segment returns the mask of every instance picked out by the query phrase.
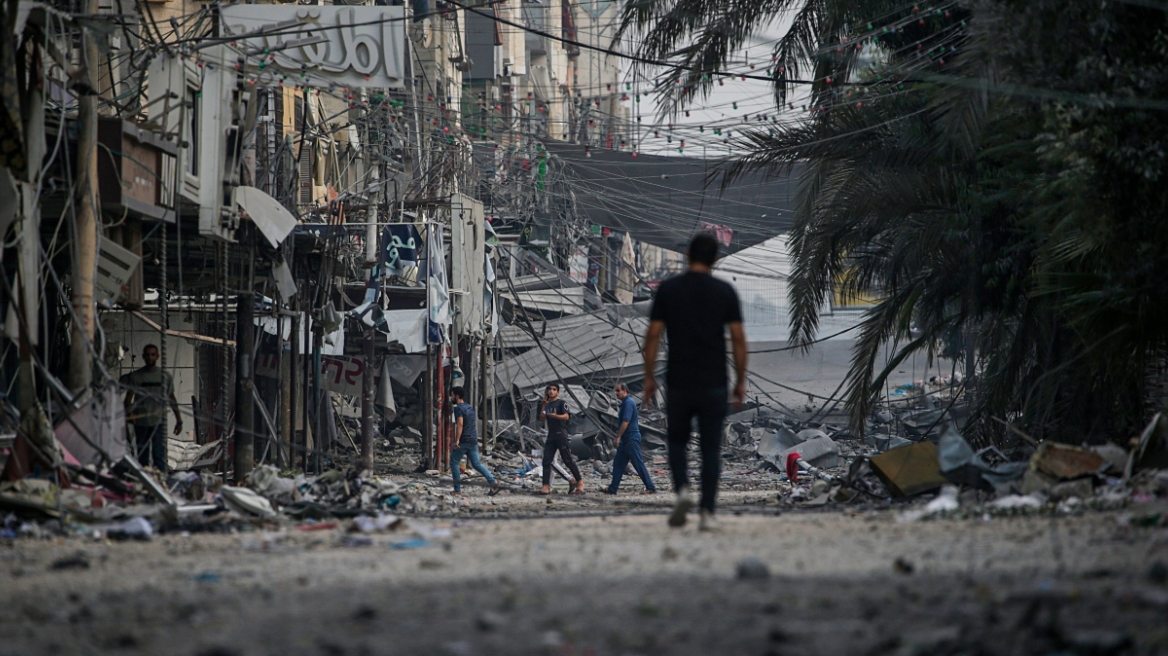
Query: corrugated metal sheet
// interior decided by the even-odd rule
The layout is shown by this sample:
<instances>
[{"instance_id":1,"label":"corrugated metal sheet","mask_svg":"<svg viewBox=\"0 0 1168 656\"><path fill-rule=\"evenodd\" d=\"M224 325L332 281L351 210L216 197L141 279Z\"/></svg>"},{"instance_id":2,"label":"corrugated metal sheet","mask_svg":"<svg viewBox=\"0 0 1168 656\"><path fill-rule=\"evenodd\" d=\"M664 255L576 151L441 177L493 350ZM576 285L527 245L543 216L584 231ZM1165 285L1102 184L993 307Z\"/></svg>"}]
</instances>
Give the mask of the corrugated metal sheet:
<instances>
[{"instance_id":1,"label":"corrugated metal sheet","mask_svg":"<svg viewBox=\"0 0 1168 656\"><path fill-rule=\"evenodd\" d=\"M636 380L643 374L641 346L648 321L642 317L626 319L616 326L594 314L591 321L572 322L571 326L562 321L549 324L549 329L539 341L543 348L535 347L514 356L508 356L496 369L495 391L497 395L507 395L513 385L521 396L538 390L552 382L582 384L589 388L606 388L618 380L626 382ZM529 334L522 338L517 335L512 344L534 340Z\"/></svg>"}]
</instances>

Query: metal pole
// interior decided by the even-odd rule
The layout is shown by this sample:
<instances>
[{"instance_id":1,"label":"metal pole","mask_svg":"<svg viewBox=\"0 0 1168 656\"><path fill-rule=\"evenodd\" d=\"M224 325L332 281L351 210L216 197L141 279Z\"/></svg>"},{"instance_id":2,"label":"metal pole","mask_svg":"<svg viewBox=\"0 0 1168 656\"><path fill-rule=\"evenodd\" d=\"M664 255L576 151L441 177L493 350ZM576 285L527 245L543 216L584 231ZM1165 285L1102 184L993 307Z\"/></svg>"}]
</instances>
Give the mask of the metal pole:
<instances>
[{"instance_id":1,"label":"metal pole","mask_svg":"<svg viewBox=\"0 0 1168 656\"><path fill-rule=\"evenodd\" d=\"M424 409L425 437L426 469L437 469L435 430L433 409L434 403L434 347L427 343L427 368L425 382L426 391Z\"/></svg>"},{"instance_id":2,"label":"metal pole","mask_svg":"<svg viewBox=\"0 0 1168 656\"><path fill-rule=\"evenodd\" d=\"M322 469L321 455L322 449L325 445L321 428L321 417L320 409L322 400L320 375L321 371L321 336L319 335L318 322L314 322L311 334L312 342L312 364L311 391L313 419L312 426L314 442L313 457L313 472L319 474Z\"/></svg>"},{"instance_id":3,"label":"metal pole","mask_svg":"<svg viewBox=\"0 0 1168 656\"><path fill-rule=\"evenodd\" d=\"M88 388L92 380L92 362L88 352L93 340L95 329L94 291L96 270L98 225L98 188L97 159L98 97L93 92L78 97L79 121L76 196L76 207L72 280L72 305L74 312L71 335L70 352L69 388L76 393ZM97 89L97 72L100 61L97 42L88 30L81 29L81 40L85 81L90 89ZM88 0L86 5L89 15L97 15L100 10L98 0ZM178 194L176 189L174 202L177 208Z\"/></svg>"},{"instance_id":4,"label":"metal pole","mask_svg":"<svg viewBox=\"0 0 1168 656\"><path fill-rule=\"evenodd\" d=\"M291 319L290 342L289 373L287 387L287 425L286 438L291 446L290 452L289 465L294 466L297 459L297 451L303 454L300 443L296 438L296 409L298 405L299 389L298 383L300 371L300 359L299 355L301 334L300 322L300 314L297 310Z\"/></svg>"},{"instance_id":5,"label":"metal pole","mask_svg":"<svg viewBox=\"0 0 1168 656\"><path fill-rule=\"evenodd\" d=\"M487 341L485 336L481 339L480 346L480 387L481 395L480 414L483 419L487 419L488 415L487 370ZM494 426L492 422L490 429L489 438L484 433L484 440L485 445L489 444L487 451L493 451L494 443Z\"/></svg>"},{"instance_id":6,"label":"metal pole","mask_svg":"<svg viewBox=\"0 0 1168 656\"><path fill-rule=\"evenodd\" d=\"M311 367L309 327L309 313L305 312L301 323L304 352L303 362L304 374L301 415L302 438L303 442L302 467L306 473L309 467L308 461L310 429L309 424L310 396Z\"/></svg>"},{"instance_id":7,"label":"metal pole","mask_svg":"<svg viewBox=\"0 0 1168 656\"><path fill-rule=\"evenodd\" d=\"M373 438L374 410L373 412L375 390L374 377L374 329L366 325L364 332L364 361L362 385L361 443L361 462L363 471L373 471Z\"/></svg>"},{"instance_id":8,"label":"metal pole","mask_svg":"<svg viewBox=\"0 0 1168 656\"><path fill-rule=\"evenodd\" d=\"M243 290L238 294L237 313L236 346L237 359L236 366L236 408L234 446L234 477L237 484L243 482L252 470L254 445L254 381L252 377L254 340L254 303L252 290Z\"/></svg>"}]
</instances>

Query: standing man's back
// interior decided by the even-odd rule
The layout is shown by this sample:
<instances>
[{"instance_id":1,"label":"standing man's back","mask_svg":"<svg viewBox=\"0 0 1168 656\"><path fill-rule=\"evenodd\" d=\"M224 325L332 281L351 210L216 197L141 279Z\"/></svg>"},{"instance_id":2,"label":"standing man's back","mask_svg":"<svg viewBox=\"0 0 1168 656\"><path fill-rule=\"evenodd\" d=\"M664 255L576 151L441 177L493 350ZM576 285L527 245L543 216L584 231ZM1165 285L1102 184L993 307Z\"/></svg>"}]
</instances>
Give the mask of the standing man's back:
<instances>
[{"instance_id":1,"label":"standing man's back","mask_svg":"<svg viewBox=\"0 0 1168 656\"><path fill-rule=\"evenodd\" d=\"M732 286L711 276L712 267L717 259L718 244L710 234L698 234L691 242L688 255L689 268L686 273L663 282L659 287L650 315L650 325L645 344L645 399L653 399L656 389L654 370L661 333L665 332L669 346L666 381L666 406L669 458L677 499L669 524L675 527L684 525L687 513L693 503L687 476L686 448L693 419L697 417L702 458L701 477L701 530L713 530L716 494L720 472L720 455L722 428L729 395L724 329L729 328L734 354L736 380L733 393L736 408L745 398L746 345L738 296Z\"/></svg>"},{"instance_id":2,"label":"standing man's back","mask_svg":"<svg viewBox=\"0 0 1168 656\"><path fill-rule=\"evenodd\" d=\"M742 322L738 297L731 285L707 273L687 272L661 283L654 302L650 320L663 322L669 347L666 383L668 390L694 390L715 387L724 389L728 388L725 336L725 327L729 324Z\"/></svg>"}]
</instances>

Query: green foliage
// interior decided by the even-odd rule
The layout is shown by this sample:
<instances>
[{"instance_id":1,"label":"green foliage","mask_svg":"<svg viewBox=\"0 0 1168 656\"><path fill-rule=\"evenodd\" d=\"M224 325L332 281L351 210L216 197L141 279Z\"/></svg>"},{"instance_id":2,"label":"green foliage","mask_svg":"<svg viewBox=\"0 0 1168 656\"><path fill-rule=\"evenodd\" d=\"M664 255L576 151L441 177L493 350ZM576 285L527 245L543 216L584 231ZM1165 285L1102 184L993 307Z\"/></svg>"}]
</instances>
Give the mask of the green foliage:
<instances>
[{"instance_id":1,"label":"green foliage","mask_svg":"<svg viewBox=\"0 0 1168 656\"><path fill-rule=\"evenodd\" d=\"M776 99L783 103L798 75L812 75L812 114L799 124L770 133L749 133L738 142L748 152L727 171L727 180L747 169L785 172L796 162L806 162L792 240L792 339L807 345L817 336L820 310L831 294L880 294L883 300L867 312L856 345L846 391L855 427L861 427L888 374L914 352L958 351L967 345L976 359L971 432L988 440L1002 436L1002 419L1037 437L1075 441L1127 437L1142 423L1150 407L1161 403L1147 383L1162 368L1168 336L1168 131L1168 15L1152 3L1079 0L1020 2L989 0L940 10L867 0L680 0L634 0L625 6L625 28L644 33L650 57L672 56L679 66L667 75L706 93L712 80L701 73L721 69L728 55L782 12L794 18L791 28L776 44ZM877 63L863 70L853 44L878 49ZM887 344L894 346L891 362L880 362ZM683 91L674 101L692 102Z\"/></svg>"}]
</instances>

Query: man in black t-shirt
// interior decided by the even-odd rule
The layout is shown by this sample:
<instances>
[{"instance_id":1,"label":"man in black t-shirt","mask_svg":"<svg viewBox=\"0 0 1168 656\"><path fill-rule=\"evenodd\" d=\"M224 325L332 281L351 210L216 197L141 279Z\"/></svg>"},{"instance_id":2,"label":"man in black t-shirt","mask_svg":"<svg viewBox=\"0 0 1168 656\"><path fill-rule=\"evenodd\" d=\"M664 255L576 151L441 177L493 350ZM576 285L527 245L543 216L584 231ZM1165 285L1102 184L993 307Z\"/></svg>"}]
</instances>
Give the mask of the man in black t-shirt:
<instances>
[{"instance_id":1,"label":"man in black t-shirt","mask_svg":"<svg viewBox=\"0 0 1168 656\"><path fill-rule=\"evenodd\" d=\"M548 432L542 455L543 482L540 494L550 494L551 490L550 486L555 454L559 452L564 463L574 477L570 482L569 494L583 494L584 484L579 470L571 454L568 427L570 419L570 411L565 401L559 398L559 386L553 382L546 389L539 418L547 422Z\"/></svg>"},{"instance_id":2,"label":"man in black t-shirt","mask_svg":"<svg viewBox=\"0 0 1168 656\"><path fill-rule=\"evenodd\" d=\"M714 518L716 493L720 474L720 446L729 390L726 369L725 329L728 325L733 348L736 376L733 396L736 409L744 401L747 351L738 296L731 285L712 276L711 271L718 254L718 244L712 235L703 233L694 237L689 246L687 272L663 282L658 289L650 315L650 324L644 346L645 366L644 397L647 401L655 397L656 383L654 371L661 334L665 332L668 342L665 409L667 422L669 460L677 499L668 525L682 527L693 502L687 475L686 447L693 418L697 417L702 458L701 475L700 530L716 530Z\"/></svg>"}]
</instances>

